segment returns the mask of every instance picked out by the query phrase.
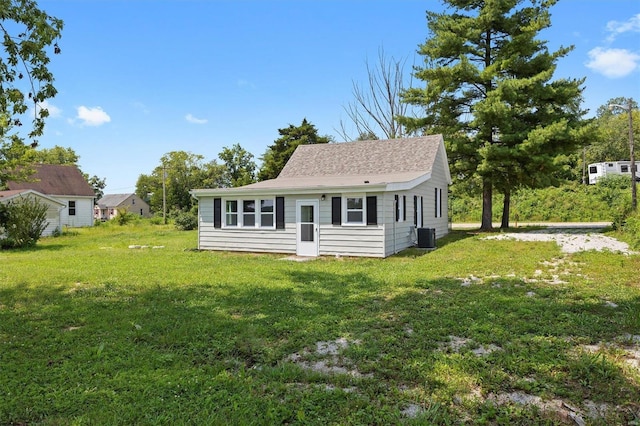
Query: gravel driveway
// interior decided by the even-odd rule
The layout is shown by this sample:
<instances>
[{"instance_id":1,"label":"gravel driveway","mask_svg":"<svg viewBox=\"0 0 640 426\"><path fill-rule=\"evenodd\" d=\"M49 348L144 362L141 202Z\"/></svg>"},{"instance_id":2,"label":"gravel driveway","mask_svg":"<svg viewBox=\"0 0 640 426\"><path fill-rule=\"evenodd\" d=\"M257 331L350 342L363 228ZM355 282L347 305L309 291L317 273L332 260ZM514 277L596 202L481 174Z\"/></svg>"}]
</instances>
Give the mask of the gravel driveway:
<instances>
[{"instance_id":1,"label":"gravel driveway","mask_svg":"<svg viewBox=\"0 0 640 426\"><path fill-rule=\"evenodd\" d=\"M572 253L589 250L619 252L625 254L639 254L630 249L627 243L619 241L614 238L599 233L597 229L591 228L572 228L564 227L560 228L550 227L545 229L519 233L507 233L485 237L491 239L499 240L512 239L522 241L541 241L545 242L554 241L560 246L562 251L566 253Z\"/></svg>"}]
</instances>

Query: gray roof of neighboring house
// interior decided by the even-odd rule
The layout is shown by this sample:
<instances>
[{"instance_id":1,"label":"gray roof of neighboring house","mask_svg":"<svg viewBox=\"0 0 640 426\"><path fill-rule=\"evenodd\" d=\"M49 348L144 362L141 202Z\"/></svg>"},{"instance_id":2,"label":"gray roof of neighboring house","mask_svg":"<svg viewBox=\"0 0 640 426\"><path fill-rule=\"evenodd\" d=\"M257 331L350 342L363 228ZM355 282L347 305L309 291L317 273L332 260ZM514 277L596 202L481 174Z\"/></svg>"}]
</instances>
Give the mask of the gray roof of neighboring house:
<instances>
[{"instance_id":1,"label":"gray roof of neighboring house","mask_svg":"<svg viewBox=\"0 0 640 426\"><path fill-rule=\"evenodd\" d=\"M400 139L305 145L299 145L277 178L235 188L193 190L194 195L212 192L219 193L243 191L314 189L320 190L331 187L347 187L383 185L410 182L430 175L436 160L438 150L443 144L442 134ZM446 163L446 152L443 159Z\"/></svg>"},{"instance_id":2,"label":"gray roof of neighboring house","mask_svg":"<svg viewBox=\"0 0 640 426\"><path fill-rule=\"evenodd\" d=\"M130 193L126 194L106 194L101 198L97 201L97 205L103 208L113 208L117 207L127 199L136 194Z\"/></svg>"},{"instance_id":3,"label":"gray roof of neighboring house","mask_svg":"<svg viewBox=\"0 0 640 426\"><path fill-rule=\"evenodd\" d=\"M88 196L95 197L94 189L91 187L77 167L73 165L60 165L38 164L33 166L35 173L29 177L29 181L23 182L7 181L7 187L11 190L21 190L32 189L43 194L49 195L66 196Z\"/></svg>"}]
</instances>

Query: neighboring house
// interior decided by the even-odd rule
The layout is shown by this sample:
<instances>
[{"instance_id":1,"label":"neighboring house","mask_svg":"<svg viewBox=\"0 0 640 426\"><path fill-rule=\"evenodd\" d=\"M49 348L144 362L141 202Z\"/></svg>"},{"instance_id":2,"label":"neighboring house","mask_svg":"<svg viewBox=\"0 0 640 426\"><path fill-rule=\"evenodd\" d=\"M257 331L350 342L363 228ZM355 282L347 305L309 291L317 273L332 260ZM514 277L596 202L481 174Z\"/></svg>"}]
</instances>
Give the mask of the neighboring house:
<instances>
[{"instance_id":1,"label":"neighboring house","mask_svg":"<svg viewBox=\"0 0 640 426\"><path fill-rule=\"evenodd\" d=\"M391 140L304 145L298 147L277 178L237 188L213 189L195 189L190 192L199 201L198 249L286 253L304 256L332 255L386 257L416 244L418 229L426 228L438 238L448 233L448 186L451 182L444 142L441 134L423 137Z\"/></svg>"},{"instance_id":2,"label":"neighboring house","mask_svg":"<svg viewBox=\"0 0 640 426\"><path fill-rule=\"evenodd\" d=\"M9 190L26 190L31 189L63 203L67 207L61 213L61 225L71 227L93 226L93 206L95 195L93 188L88 183L78 168L73 165L60 165L38 164L33 166L35 173L29 177L27 182L16 182L10 181L6 184Z\"/></svg>"},{"instance_id":3,"label":"neighboring house","mask_svg":"<svg viewBox=\"0 0 640 426\"><path fill-rule=\"evenodd\" d=\"M94 218L97 220L110 220L118 215L118 209L125 209L130 213L144 217L150 217L150 210L149 205L135 194L129 193L131 194L108 194L103 196L94 207Z\"/></svg>"},{"instance_id":4,"label":"neighboring house","mask_svg":"<svg viewBox=\"0 0 640 426\"><path fill-rule=\"evenodd\" d=\"M9 190L7 191L0 191L0 203L7 203L13 201L17 201L23 197L33 197L48 207L46 217L47 225L42 235L45 236L50 236L56 231L61 231L62 227L61 216L61 212L67 207L64 203L46 195L33 190Z\"/></svg>"}]
</instances>

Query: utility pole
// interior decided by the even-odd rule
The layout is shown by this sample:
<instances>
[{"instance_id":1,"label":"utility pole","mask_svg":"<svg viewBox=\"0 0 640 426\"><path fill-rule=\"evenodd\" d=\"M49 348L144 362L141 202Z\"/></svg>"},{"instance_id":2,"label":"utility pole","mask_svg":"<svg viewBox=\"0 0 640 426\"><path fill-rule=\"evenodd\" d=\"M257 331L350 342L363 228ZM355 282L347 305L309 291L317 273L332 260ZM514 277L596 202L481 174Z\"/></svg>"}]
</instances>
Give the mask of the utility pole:
<instances>
[{"instance_id":1,"label":"utility pole","mask_svg":"<svg viewBox=\"0 0 640 426\"><path fill-rule=\"evenodd\" d=\"M629 138L630 160L631 178L632 206L632 210L636 212L637 206L637 194L636 185L637 173L636 169L634 148L633 129L633 123L632 114L633 110L632 105L632 99L629 97L627 105L613 104L609 104L609 110L612 110L614 108L620 108L628 112L629 124Z\"/></svg>"},{"instance_id":2,"label":"utility pole","mask_svg":"<svg viewBox=\"0 0 640 426\"><path fill-rule=\"evenodd\" d=\"M166 212L166 186L165 182L166 178L166 166L163 162L163 175L162 179L163 199L163 222L166 226L167 223Z\"/></svg>"}]
</instances>

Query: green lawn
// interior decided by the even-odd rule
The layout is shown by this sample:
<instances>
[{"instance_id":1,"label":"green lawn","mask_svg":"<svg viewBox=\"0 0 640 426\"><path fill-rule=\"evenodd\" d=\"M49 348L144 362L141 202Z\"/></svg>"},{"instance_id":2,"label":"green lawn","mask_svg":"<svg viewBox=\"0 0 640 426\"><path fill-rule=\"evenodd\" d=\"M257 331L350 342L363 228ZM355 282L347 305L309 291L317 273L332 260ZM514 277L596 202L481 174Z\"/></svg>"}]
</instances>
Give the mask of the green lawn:
<instances>
[{"instance_id":1,"label":"green lawn","mask_svg":"<svg viewBox=\"0 0 640 426\"><path fill-rule=\"evenodd\" d=\"M588 424L640 424L640 256L590 252L564 256L555 244L484 240L471 232L456 232L438 243L439 249L426 253L414 249L384 260L323 258L301 263L280 260L283 256L194 251L197 234L159 225L101 226L42 241L32 250L0 252L0 424L60 425L75 424L462 424L574 424L581 419ZM149 245L141 249L130 249L129 245Z\"/></svg>"}]
</instances>

